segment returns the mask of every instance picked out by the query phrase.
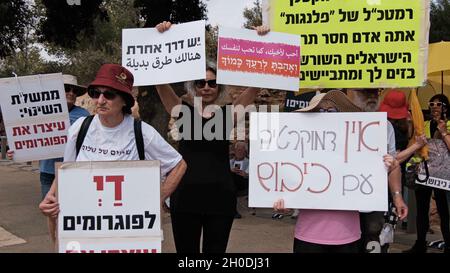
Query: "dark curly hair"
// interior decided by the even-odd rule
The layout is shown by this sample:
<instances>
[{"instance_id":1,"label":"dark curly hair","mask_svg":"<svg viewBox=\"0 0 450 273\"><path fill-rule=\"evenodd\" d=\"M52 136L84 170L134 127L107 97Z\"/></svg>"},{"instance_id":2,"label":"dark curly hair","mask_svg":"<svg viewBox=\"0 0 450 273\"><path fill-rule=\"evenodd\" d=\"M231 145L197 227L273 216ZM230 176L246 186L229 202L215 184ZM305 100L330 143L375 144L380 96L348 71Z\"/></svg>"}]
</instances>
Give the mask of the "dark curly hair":
<instances>
[{"instance_id":1,"label":"dark curly hair","mask_svg":"<svg viewBox=\"0 0 450 273\"><path fill-rule=\"evenodd\" d=\"M445 95L441 94L437 94L430 98L429 102L434 102L432 101L437 100L440 102L444 104L442 108L442 111L444 115L448 118L449 118L449 113L450 113L449 109L450 109L449 103L449 99Z\"/></svg>"}]
</instances>

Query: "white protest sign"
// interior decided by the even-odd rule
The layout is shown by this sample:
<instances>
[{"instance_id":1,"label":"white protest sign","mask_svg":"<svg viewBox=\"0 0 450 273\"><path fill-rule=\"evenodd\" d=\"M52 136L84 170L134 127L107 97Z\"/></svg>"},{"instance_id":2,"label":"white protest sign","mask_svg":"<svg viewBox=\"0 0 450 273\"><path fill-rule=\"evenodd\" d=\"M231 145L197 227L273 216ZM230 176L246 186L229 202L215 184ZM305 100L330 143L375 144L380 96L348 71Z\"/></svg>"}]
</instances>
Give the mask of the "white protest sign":
<instances>
[{"instance_id":1,"label":"white protest sign","mask_svg":"<svg viewBox=\"0 0 450 273\"><path fill-rule=\"evenodd\" d=\"M218 83L243 86L250 86L275 89L298 91L299 87L300 65L300 36L296 35L282 33L272 32L262 36L258 35L255 30L237 29L225 27L220 27L218 41L218 56L217 60L218 64L217 79Z\"/></svg>"},{"instance_id":2,"label":"white protest sign","mask_svg":"<svg viewBox=\"0 0 450 273\"><path fill-rule=\"evenodd\" d=\"M20 162L62 157L64 153L65 144L67 141L67 132L70 125L67 105L64 88L63 78L61 73L49 74L7 78L0 79L0 101L9 148L14 151L14 160Z\"/></svg>"},{"instance_id":3,"label":"white protest sign","mask_svg":"<svg viewBox=\"0 0 450 273\"><path fill-rule=\"evenodd\" d=\"M58 169L58 201L60 205L60 212L58 218L58 252L78 252L95 253L99 252L144 253L150 253L161 252L161 244L162 236L160 216L160 166L159 161L112 161L108 162L74 162L63 163Z\"/></svg>"},{"instance_id":4,"label":"white protest sign","mask_svg":"<svg viewBox=\"0 0 450 273\"><path fill-rule=\"evenodd\" d=\"M134 77L134 86L162 84L205 78L206 61L205 60L205 21L201 20L182 24L174 25L166 32L160 33L154 28L123 29L122 34L122 65L130 70Z\"/></svg>"},{"instance_id":5,"label":"white protest sign","mask_svg":"<svg viewBox=\"0 0 450 273\"><path fill-rule=\"evenodd\" d=\"M285 199L285 208L321 209L338 210L360 210L387 211L387 175L382 156L386 154L387 144L386 113L293 113L251 113L250 124L250 160L249 183L249 207L271 207L280 198Z\"/></svg>"}]
</instances>

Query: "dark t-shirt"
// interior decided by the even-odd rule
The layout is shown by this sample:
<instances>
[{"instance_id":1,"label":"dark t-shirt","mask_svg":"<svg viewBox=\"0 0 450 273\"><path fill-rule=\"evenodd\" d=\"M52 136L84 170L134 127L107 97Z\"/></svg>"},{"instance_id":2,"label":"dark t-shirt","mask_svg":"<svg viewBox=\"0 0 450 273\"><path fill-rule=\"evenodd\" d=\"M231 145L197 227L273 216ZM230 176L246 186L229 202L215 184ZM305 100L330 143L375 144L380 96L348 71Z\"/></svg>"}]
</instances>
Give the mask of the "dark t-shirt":
<instances>
[{"instance_id":1,"label":"dark t-shirt","mask_svg":"<svg viewBox=\"0 0 450 273\"><path fill-rule=\"evenodd\" d=\"M205 125L211 125L213 117L208 119L201 117L199 113L191 106L183 102L189 108L190 122L190 139L183 139L179 141L179 152L183 157L187 164L187 170L178 187L171 197L171 208L172 212L183 212L228 215L234 215L236 204L236 193L229 165L229 142L227 139L232 128L231 118L226 116L232 114L226 112L226 106L222 107L215 112L215 116L220 115L219 111L222 111L222 119L217 124L217 126L222 126L222 132L219 139L207 140L203 134L200 140L194 140L194 119L201 120L202 126L202 132ZM178 130L182 136L184 130L188 129L181 126ZM183 112L180 113L179 121L183 120ZM213 127L216 130L221 129Z\"/></svg>"}]
</instances>

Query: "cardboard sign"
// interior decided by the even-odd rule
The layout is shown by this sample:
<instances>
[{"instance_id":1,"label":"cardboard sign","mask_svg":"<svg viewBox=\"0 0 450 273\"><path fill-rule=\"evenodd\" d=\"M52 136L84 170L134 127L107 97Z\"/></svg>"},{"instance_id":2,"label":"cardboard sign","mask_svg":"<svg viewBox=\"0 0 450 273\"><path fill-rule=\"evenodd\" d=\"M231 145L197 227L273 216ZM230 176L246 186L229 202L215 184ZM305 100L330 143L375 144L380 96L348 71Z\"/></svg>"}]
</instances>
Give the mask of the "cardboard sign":
<instances>
[{"instance_id":1,"label":"cardboard sign","mask_svg":"<svg viewBox=\"0 0 450 273\"><path fill-rule=\"evenodd\" d=\"M349 88L414 87L424 85L426 80L428 48L429 16L430 0L400 0L392 1L370 0L365 1L357 0L336 1L326 0L291 0L287 1L265 0L266 7L264 17L265 23L270 24L272 30L300 35L302 48L302 68L300 82L301 88Z\"/></svg>"},{"instance_id":2,"label":"cardboard sign","mask_svg":"<svg viewBox=\"0 0 450 273\"><path fill-rule=\"evenodd\" d=\"M160 168L159 161L111 161L109 162L83 162L63 163L58 169L58 201L60 205L60 212L58 218L58 252L107 253L161 253L161 240L162 236L160 216Z\"/></svg>"},{"instance_id":3,"label":"cardboard sign","mask_svg":"<svg viewBox=\"0 0 450 273\"><path fill-rule=\"evenodd\" d=\"M271 32L263 36L259 36L254 30L236 29L224 27L220 27L218 41L218 66L217 77L218 83L245 86L250 86L275 89L298 91L299 87L298 81L300 70L300 45L299 36L290 34Z\"/></svg>"},{"instance_id":4,"label":"cardboard sign","mask_svg":"<svg viewBox=\"0 0 450 273\"><path fill-rule=\"evenodd\" d=\"M280 198L284 198L286 208L322 209L337 210L360 210L387 211L387 173L382 158L387 152L387 142L386 113L294 113L251 113L250 124L250 140L249 207L273 207L274 202Z\"/></svg>"},{"instance_id":5,"label":"cardboard sign","mask_svg":"<svg viewBox=\"0 0 450 273\"><path fill-rule=\"evenodd\" d=\"M176 25L172 25L170 29L164 33L160 33L154 28L123 29L122 34L122 65L130 70L134 77L134 86L152 85L170 83L205 78L206 65L205 56L205 20Z\"/></svg>"},{"instance_id":6,"label":"cardboard sign","mask_svg":"<svg viewBox=\"0 0 450 273\"><path fill-rule=\"evenodd\" d=\"M7 138L10 150L14 150L14 161L21 162L62 157L67 139L67 135L70 124L62 74L57 72L56 74L50 74L27 76L14 78L4 78L0 79L0 100Z\"/></svg>"}]
</instances>

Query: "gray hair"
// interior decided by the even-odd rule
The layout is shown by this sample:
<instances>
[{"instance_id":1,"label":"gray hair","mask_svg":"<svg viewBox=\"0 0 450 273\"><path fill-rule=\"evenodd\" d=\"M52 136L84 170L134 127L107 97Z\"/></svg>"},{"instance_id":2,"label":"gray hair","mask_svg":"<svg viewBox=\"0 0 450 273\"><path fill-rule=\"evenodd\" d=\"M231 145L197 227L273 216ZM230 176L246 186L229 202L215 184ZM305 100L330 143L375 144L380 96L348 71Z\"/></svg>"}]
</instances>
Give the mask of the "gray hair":
<instances>
[{"instance_id":1,"label":"gray hair","mask_svg":"<svg viewBox=\"0 0 450 273\"><path fill-rule=\"evenodd\" d=\"M188 93L193 97L197 96L196 95L196 92L195 81L189 81L185 83L185 88ZM206 71L210 71L214 73L217 77L217 67L215 62L211 60L207 60L206 63ZM217 99L215 100L218 101L222 100L225 93L224 90L225 92L226 87L223 85L218 85L218 92L219 94Z\"/></svg>"},{"instance_id":2,"label":"gray hair","mask_svg":"<svg viewBox=\"0 0 450 273\"><path fill-rule=\"evenodd\" d=\"M236 147L240 146L244 147L245 150L248 155L248 144L244 141L238 141L234 144L234 148L238 148Z\"/></svg>"}]
</instances>

